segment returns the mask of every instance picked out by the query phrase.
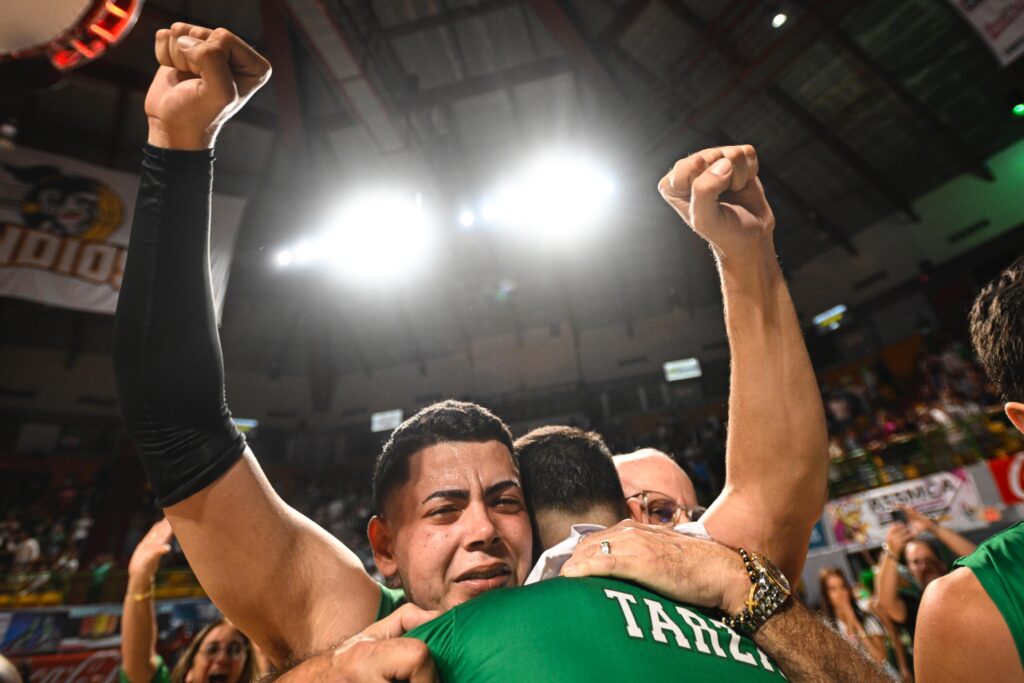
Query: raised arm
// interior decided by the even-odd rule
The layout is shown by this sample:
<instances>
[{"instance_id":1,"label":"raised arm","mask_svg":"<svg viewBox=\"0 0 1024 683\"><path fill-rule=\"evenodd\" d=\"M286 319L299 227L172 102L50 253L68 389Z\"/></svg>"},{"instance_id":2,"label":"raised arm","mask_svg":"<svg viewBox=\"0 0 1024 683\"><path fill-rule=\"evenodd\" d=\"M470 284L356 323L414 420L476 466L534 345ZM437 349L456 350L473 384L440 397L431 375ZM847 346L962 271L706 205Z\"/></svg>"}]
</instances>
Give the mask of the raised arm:
<instances>
[{"instance_id":1,"label":"raised arm","mask_svg":"<svg viewBox=\"0 0 1024 683\"><path fill-rule=\"evenodd\" d=\"M875 599L880 610L896 623L905 624L908 618L906 604L899 594L899 558L907 543L914 538L914 533L905 525L901 523L892 523L886 531L886 540L880 557L878 573L875 578Z\"/></svg>"},{"instance_id":2,"label":"raised arm","mask_svg":"<svg viewBox=\"0 0 1024 683\"><path fill-rule=\"evenodd\" d=\"M158 666L156 647L157 641L157 624L153 592L155 578L161 558L171 550L169 543L173 535L169 523L164 518L154 525L136 547L129 561L127 587L123 605L121 632L121 668L130 683L150 683Z\"/></svg>"},{"instance_id":3,"label":"raised arm","mask_svg":"<svg viewBox=\"0 0 1024 683\"><path fill-rule=\"evenodd\" d=\"M145 101L150 130L124 278L116 315L114 360L123 415L162 507L198 578L217 606L264 650L276 665L323 648L362 630L375 619L381 593L352 552L289 507L276 495L231 421L225 398L223 368L210 282L209 245L212 145L219 128L269 77L270 64L230 32L177 24L156 34L156 54L161 65Z\"/></svg>"},{"instance_id":4,"label":"raised arm","mask_svg":"<svg viewBox=\"0 0 1024 683\"><path fill-rule=\"evenodd\" d=\"M935 536L937 540L947 547L952 553L959 557L970 555L977 549L977 545L953 530L943 526L938 522L910 506L901 505L897 507L905 512L910 529L916 535L928 532Z\"/></svg>"},{"instance_id":5,"label":"raised arm","mask_svg":"<svg viewBox=\"0 0 1024 683\"><path fill-rule=\"evenodd\" d=\"M757 175L758 163L755 149L748 145L704 150L678 162L658 186L663 197L695 231L711 244L720 274L731 357L730 393L725 486L722 494L703 517L708 533L724 544L757 548L774 558L786 575L799 576L805 559L810 534L827 498L827 432L819 390L792 301L775 254L773 238L775 220Z\"/></svg>"}]
</instances>

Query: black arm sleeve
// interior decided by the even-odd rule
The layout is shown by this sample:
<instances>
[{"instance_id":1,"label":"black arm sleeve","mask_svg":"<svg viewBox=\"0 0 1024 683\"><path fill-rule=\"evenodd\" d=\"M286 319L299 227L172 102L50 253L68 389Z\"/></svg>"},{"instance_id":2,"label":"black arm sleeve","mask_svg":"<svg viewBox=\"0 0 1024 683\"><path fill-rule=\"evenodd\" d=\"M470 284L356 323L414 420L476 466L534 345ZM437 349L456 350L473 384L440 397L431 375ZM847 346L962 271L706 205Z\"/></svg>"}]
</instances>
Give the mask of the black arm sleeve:
<instances>
[{"instance_id":1,"label":"black arm sleeve","mask_svg":"<svg viewBox=\"0 0 1024 683\"><path fill-rule=\"evenodd\" d=\"M246 443L231 421L225 397L223 361L217 329L209 264L210 209L213 157L211 151L187 152L144 147L143 169L115 322L114 363L122 414L162 507L177 503L211 484L238 460Z\"/></svg>"}]
</instances>

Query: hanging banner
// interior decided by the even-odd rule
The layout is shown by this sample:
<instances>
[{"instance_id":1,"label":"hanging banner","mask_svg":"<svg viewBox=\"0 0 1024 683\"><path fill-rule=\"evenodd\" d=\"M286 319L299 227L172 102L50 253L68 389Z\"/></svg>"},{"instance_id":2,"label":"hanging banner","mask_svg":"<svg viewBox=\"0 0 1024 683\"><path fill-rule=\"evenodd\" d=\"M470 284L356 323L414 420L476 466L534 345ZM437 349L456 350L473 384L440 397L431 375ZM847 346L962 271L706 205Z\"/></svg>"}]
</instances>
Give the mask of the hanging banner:
<instances>
[{"instance_id":1,"label":"hanging banner","mask_svg":"<svg viewBox=\"0 0 1024 683\"><path fill-rule=\"evenodd\" d=\"M1024 0L950 0L965 18L982 37L1004 66L1009 64L1024 53Z\"/></svg>"},{"instance_id":2,"label":"hanging banner","mask_svg":"<svg viewBox=\"0 0 1024 683\"><path fill-rule=\"evenodd\" d=\"M47 655L39 655L14 659L15 665L30 672L26 683L116 683L119 679L120 651L116 649L108 649Z\"/></svg>"},{"instance_id":3,"label":"hanging banner","mask_svg":"<svg viewBox=\"0 0 1024 683\"><path fill-rule=\"evenodd\" d=\"M1010 458L1000 458L987 461L989 468L1003 501L1008 504L1017 504L1024 503L1024 452L1016 454Z\"/></svg>"},{"instance_id":4,"label":"hanging banner","mask_svg":"<svg viewBox=\"0 0 1024 683\"><path fill-rule=\"evenodd\" d=\"M893 521L891 513L895 505L907 505L951 528L963 531L986 526L985 509L973 478L965 468L957 468L953 470L877 488L830 501L826 505L824 518L833 530L836 543L842 546L868 546L879 545L884 541L886 529Z\"/></svg>"},{"instance_id":5,"label":"hanging banner","mask_svg":"<svg viewBox=\"0 0 1024 683\"><path fill-rule=\"evenodd\" d=\"M121 284L139 179L138 175L115 171L61 156L19 148L0 148L0 296L16 297L50 305L97 313L114 314ZM213 202L211 244L211 270L214 296L219 320L225 293L236 235L246 200L215 194Z\"/></svg>"}]
</instances>

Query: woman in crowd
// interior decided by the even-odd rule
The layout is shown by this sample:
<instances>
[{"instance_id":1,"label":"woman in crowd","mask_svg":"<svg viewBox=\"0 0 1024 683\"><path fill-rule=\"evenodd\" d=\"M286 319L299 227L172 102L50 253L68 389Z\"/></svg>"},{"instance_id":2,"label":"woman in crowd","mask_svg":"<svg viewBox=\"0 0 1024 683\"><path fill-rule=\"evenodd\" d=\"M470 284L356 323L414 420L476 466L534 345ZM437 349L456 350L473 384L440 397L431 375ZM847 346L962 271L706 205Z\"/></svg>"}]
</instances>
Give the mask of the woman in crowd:
<instances>
[{"instance_id":1,"label":"woman in crowd","mask_svg":"<svg viewBox=\"0 0 1024 683\"><path fill-rule=\"evenodd\" d=\"M888 663L888 649L884 627L878 618L871 614L866 613L858 606L847 578L839 569L832 567L822 568L819 576L823 611L827 620L845 637L861 645L870 656L880 663Z\"/></svg>"},{"instance_id":2,"label":"woman in crowd","mask_svg":"<svg viewBox=\"0 0 1024 683\"><path fill-rule=\"evenodd\" d=\"M154 581L161 558L171 550L172 530L165 519L154 525L135 549L129 563L129 578L123 608L121 649L122 661L120 676L121 683L248 683L253 679L255 657L247 637L227 620L221 619L205 626L192 640L171 671L156 650L158 632L154 602Z\"/></svg>"}]
</instances>

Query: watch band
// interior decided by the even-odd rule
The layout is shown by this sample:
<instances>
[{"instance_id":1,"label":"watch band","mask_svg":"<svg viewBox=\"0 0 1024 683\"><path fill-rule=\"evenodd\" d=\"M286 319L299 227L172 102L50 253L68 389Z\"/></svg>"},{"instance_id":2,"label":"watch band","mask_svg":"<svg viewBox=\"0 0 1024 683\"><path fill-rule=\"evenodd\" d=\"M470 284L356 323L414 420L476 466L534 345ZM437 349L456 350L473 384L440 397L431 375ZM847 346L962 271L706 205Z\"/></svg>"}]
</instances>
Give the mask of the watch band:
<instances>
[{"instance_id":1,"label":"watch band","mask_svg":"<svg viewBox=\"0 0 1024 683\"><path fill-rule=\"evenodd\" d=\"M789 593L773 581L769 580L766 571L755 566L754 560L743 548L737 549L751 580L751 590L744 609L738 614L734 616L726 615L721 619L723 623L734 630L749 637L768 620L789 597Z\"/></svg>"}]
</instances>

